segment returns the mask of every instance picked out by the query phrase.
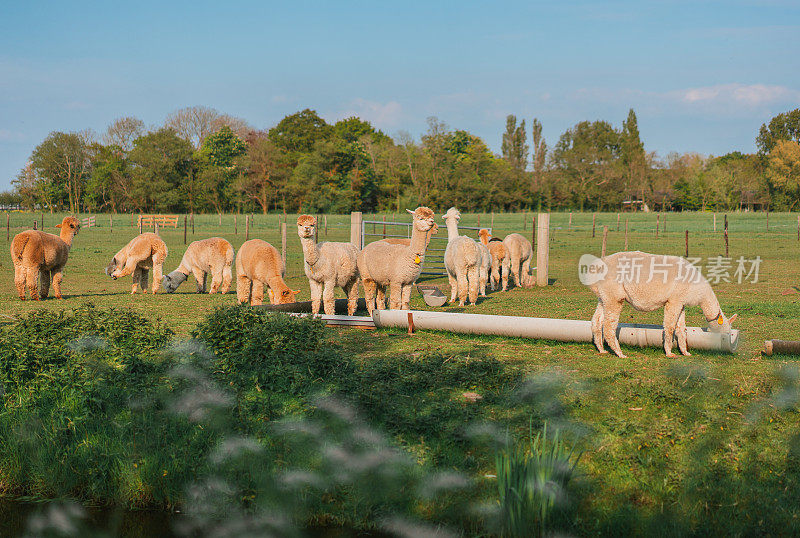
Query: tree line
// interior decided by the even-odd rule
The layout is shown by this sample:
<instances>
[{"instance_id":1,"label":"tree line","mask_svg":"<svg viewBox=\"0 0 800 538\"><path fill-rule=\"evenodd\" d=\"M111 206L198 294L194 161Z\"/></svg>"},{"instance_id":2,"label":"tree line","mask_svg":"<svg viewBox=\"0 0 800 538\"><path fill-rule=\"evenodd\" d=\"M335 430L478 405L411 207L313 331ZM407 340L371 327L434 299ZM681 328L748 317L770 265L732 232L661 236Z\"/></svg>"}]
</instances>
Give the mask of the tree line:
<instances>
[{"instance_id":1,"label":"tree line","mask_svg":"<svg viewBox=\"0 0 800 538\"><path fill-rule=\"evenodd\" d=\"M618 129L606 121L582 121L563 133L551 148L543 137L541 122L534 117L528 130L525 120L508 115L500 155L493 154L482 140L468 131L452 129L435 117L429 118L427 130L418 141L405 132L392 138L355 116L330 124L309 108L290 115L268 130L253 129L247 122L206 107L188 107L171 114L161 126L147 128L139 118L117 118L100 137L91 131L50 133L32 152L29 162L13 182L14 192L0 194L0 198L43 210L81 212L300 212L399 211L406 206L458 207L467 211L509 211L527 209L612 210L627 202L646 203L651 209L732 210L745 208L800 209L800 108L774 117L757 133L757 154L730 153L719 157L672 153L663 158L645 150L633 109Z\"/></svg>"}]
</instances>

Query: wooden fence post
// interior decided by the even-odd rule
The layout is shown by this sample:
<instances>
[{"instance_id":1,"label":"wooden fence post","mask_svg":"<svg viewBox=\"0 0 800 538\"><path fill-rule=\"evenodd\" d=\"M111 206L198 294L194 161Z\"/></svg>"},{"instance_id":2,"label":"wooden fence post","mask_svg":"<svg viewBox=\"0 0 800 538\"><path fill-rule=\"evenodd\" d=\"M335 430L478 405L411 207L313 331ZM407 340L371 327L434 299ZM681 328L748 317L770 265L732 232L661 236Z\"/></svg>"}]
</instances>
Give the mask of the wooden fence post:
<instances>
[{"instance_id":1,"label":"wooden fence post","mask_svg":"<svg viewBox=\"0 0 800 538\"><path fill-rule=\"evenodd\" d=\"M40 225L40 229L43 230L44 230L44 215L42 212L41 216Z\"/></svg>"},{"instance_id":2,"label":"wooden fence post","mask_svg":"<svg viewBox=\"0 0 800 538\"><path fill-rule=\"evenodd\" d=\"M685 229L685 257L688 258L689 256L689 231Z\"/></svg>"},{"instance_id":3,"label":"wooden fence post","mask_svg":"<svg viewBox=\"0 0 800 538\"><path fill-rule=\"evenodd\" d=\"M195 234L195 224L194 215L192 212L191 217L192 231L194 237Z\"/></svg>"},{"instance_id":4,"label":"wooden fence post","mask_svg":"<svg viewBox=\"0 0 800 538\"><path fill-rule=\"evenodd\" d=\"M10 215L11 214L7 213L7 241L10 241ZM798 236L800 240L800 219L798 222L799 226L798 230Z\"/></svg>"},{"instance_id":5,"label":"wooden fence post","mask_svg":"<svg viewBox=\"0 0 800 538\"><path fill-rule=\"evenodd\" d=\"M153 225L154 234L159 235L159 231L158 224L155 220L155 217L153 220L154 224Z\"/></svg>"},{"instance_id":6,"label":"wooden fence post","mask_svg":"<svg viewBox=\"0 0 800 538\"><path fill-rule=\"evenodd\" d=\"M713 232L716 233L716 213L714 213L713 216Z\"/></svg>"},{"instance_id":7,"label":"wooden fence post","mask_svg":"<svg viewBox=\"0 0 800 538\"><path fill-rule=\"evenodd\" d=\"M359 249L363 248L361 232L362 222L362 212L351 212L351 219L350 242Z\"/></svg>"},{"instance_id":8,"label":"wooden fence post","mask_svg":"<svg viewBox=\"0 0 800 538\"><path fill-rule=\"evenodd\" d=\"M568 230L571 231L572 221L572 217L573 213L571 212L569 213Z\"/></svg>"},{"instance_id":9,"label":"wooden fence post","mask_svg":"<svg viewBox=\"0 0 800 538\"><path fill-rule=\"evenodd\" d=\"M141 215L139 215L138 222L138 229L140 236L142 233L142 229L143 223L142 225L143 220Z\"/></svg>"},{"instance_id":10,"label":"wooden fence post","mask_svg":"<svg viewBox=\"0 0 800 538\"><path fill-rule=\"evenodd\" d=\"M536 223L537 215L535 212L532 216L532 227L531 238L532 250L535 251L536 245Z\"/></svg>"},{"instance_id":11,"label":"wooden fence post","mask_svg":"<svg viewBox=\"0 0 800 538\"><path fill-rule=\"evenodd\" d=\"M328 224L327 215L323 215L324 221L325 231L325 235L327 239L328 233Z\"/></svg>"},{"instance_id":12,"label":"wooden fence post","mask_svg":"<svg viewBox=\"0 0 800 538\"><path fill-rule=\"evenodd\" d=\"M188 222L188 218L185 214L184 219L184 245L188 244L187 243Z\"/></svg>"},{"instance_id":13,"label":"wooden fence post","mask_svg":"<svg viewBox=\"0 0 800 538\"><path fill-rule=\"evenodd\" d=\"M549 213L540 213L538 216L537 245L536 249L537 259L537 286L547 286L549 282L549 275L548 271L549 259Z\"/></svg>"},{"instance_id":14,"label":"wooden fence post","mask_svg":"<svg viewBox=\"0 0 800 538\"><path fill-rule=\"evenodd\" d=\"M608 230L608 226L604 224L603 229L603 234L601 252L601 258L605 257L606 255L607 244Z\"/></svg>"},{"instance_id":15,"label":"wooden fence post","mask_svg":"<svg viewBox=\"0 0 800 538\"><path fill-rule=\"evenodd\" d=\"M729 257L729 243L728 224L727 215L724 215L724 231L725 253L725 257Z\"/></svg>"},{"instance_id":16,"label":"wooden fence post","mask_svg":"<svg viewBox=\"0 0 800 538\"><path fill-rule=\"evenodd\" d=\"M34 220L33 223L33 230L37 230L37 226L38 224L37 220Z\"/></svg>"},{"instance_id":17,"label":"wooden fence post","mask_svg":"<svg viewBox=\"0 0 800 538\"><path fill-rule=\"evenodd\" d=\"M798 215L797 236L797 240L800 241L800 215Z\"/></svg>"},{"instance_id":18,"label":"wooden fence post","mask_svg":"<svg viewBox=\"0 0 800 538\"><path fill-rule=\"evenodd\" d=\"M386 217L385 214L382 218L383 222L382 239L385 239L386 237Z\"/></svg>"},{"instance_id":19,"label":"wooden fence post","mask_svg":"<svg viewBox=\"0 0 800 538\"><path fill-rule=\"evenodd\" d=\"M769 216L770 214L769 207L766 212L766 231L769 232Z\"/></svg>"},{"instance_id":20,"label":"wooden fence post","mask_svg":"<svg viewBox=\"0 0 800 538\"><path fill-rule=\"evenodd\" d=\"M222 224L222 218L221 211L218 215L219 219L219 226L223 225Z\"/></svg>"},{"instance_id":21,"label":"wooden fence post","mask_svg":"<svg viewBox=\"0 0 800 538\"><path fill-rule=\"evenodd\" d=\"M113 233L113 214L111 214L110 217L110 233Z\"/></svg>"},{"instance_id":22,"label":"wooden fence post","mask_svg":"<svg viewBox=\"0 0 800 538\"><path fill-rule=\"evenodd\" d=\"M592 235L592 238L595 238L596 218L596 213L593 213Z\"/></svg>"},{"instance_id":23,"label":"wooden fence post","mask_svg":"<svg viewBox=\"0 0 800 538\"><path fill-rule=\"evenodd\" d=\"M238 215L236 214L234 214L234 231L235 235L238 235Z\"/></svg>"},{"instance_id":24,"label":"wooden fence post","mask_svg":"<svg viewBox=\"0 0 800 538\"><path fill-rule=\"evenodd\" d=\"M660 237L659 236L660 215L661 214L657 214L656 231L656 238Z\"/></svg>"},{"instance_id":25,"label":"wooden fence post","mask_svg":"<svg viewBox=\"0 0 800 538\"><path fill-rule=\"evenodd\" d=\"M619 232L620 230L620 215L621 214L617 213L617 224L616 231Z\"/></svg>"},{"instance_id":26,"label":"wooden fence post","mask_svg":"<svg viewBox=\"0 0 800 538\"><path fill-rule=\"evenodd\" d=\"M524 211L523 214L523 230L526 230L527 228L527 218L526 211ZM492 214L492 229L493 227L494 213L493 211Z\"/></svg>"},{"instance_id":27,"label":"wooden fence post","mask_svg":"<svg viewBox=\"0 0 800 538\"><path fill-rule=\"evenodd\" d=\"M628 219L626 216L625 227L625 236L624 251L628 252Z\"/></svg>"},{"instance_id":28,"label":"wooden fence post","mask_svg":"<svg viewBox=\"0 0 800 538\"><path fill-rule=\"evenodd\" d=\"M246 241L249 240L249 236L250 224L251 219L250 215L247 215L246 218L246 230L245 235L246 235L245 239Z\"/></svg>"},{"instance_id":29,"label":"wooden fence post","mask_svg":"<svg viewBox=\"0 0 800 538\"><path fill-rule=\"evenodd\" d=\"M282 257L284 261L284 265L287 269L287 274L288 274L287 251L287 235L286 224L284 221L281 226L281 241L282 247L281 249Z\"/></svg>"},{"instance_id":30,"label":"wooden fence post","mask_svg":"<svg viewBox=\"0 0 800 538\"><path fill-rule=\"evenodd\" d=\"M494 224L494 211L492 211L491 214L491 219L490 228L492 228L493 230ZM525 222L525 213L524 214L524 219L523 219Z\"/></svg>"},{"instance_id":31,"label":"wooden fence post","mask_svg":"<svg viewBox=\"0 0 800 538\"><path fill-rule=\"evenodd\" d=\"M477 218L477 227L480 227L481 226L480 221L480 213L478 213Z\"/></svg>"}]
</instances>

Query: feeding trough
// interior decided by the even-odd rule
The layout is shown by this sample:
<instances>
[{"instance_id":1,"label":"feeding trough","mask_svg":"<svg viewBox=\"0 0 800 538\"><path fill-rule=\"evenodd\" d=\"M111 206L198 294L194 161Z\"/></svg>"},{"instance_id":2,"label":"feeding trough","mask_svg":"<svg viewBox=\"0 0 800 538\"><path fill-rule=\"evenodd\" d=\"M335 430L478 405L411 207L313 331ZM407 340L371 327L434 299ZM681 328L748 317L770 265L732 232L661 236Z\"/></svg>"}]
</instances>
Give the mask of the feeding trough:
<instances>
[{"instance_id":1,"label":"feeding trough","mask_svg":"<svg viewBox=\"0 0 800 538\"><path fill-rule=\"evenodd\" d=\"M445 304L447 300L446 295L442 293L438 286L432 285L417 284L417 288L420 293L421 294L426 305L432 307L439 307Z\"/></svg>"}]
</instances>

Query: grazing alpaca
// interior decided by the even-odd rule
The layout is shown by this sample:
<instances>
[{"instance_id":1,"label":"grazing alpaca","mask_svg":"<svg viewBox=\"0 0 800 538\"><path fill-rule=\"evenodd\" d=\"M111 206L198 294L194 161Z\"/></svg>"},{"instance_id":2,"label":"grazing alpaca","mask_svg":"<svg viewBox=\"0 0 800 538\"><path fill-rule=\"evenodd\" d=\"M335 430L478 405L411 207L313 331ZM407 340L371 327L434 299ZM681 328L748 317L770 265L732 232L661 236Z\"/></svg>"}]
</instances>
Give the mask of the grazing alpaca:
<instances>
[{"instance_id":1,"label":"grazing alpaca","mask_svg":"<svg viewBox=\"0 0 800 538\"><path fill-rule=\"evenodd\" d=\"M615 253L593 263L600 269L607 268L603 278L588 286L600 300L591 321L594 342L600 353L606 353L603 344L603 337L617 356L626 358L620 348L616 333L620 313L626 301L639 311L650 311L664 307L664 349L668 357L675 357L672 351L673 335L677 332L678 346L682 354L689 355L686 341L685 306L700 306L713 331L728 331L738 315L727 318L722 312L718 301L710 285L697 268L685 259L675 256L664 256L635 251Z\"/></svg>"},{"instance_id":2,"label":"grazing alpaca","mask_svg":"<svg viewBox=\"0 0 800 538\"><path fill-rule=\"evenodd\" d=\"M530 273L530 264L532 256L532 245L526 238L517 233L513 233L506 236L503 241L506 252L502 262L504 271L502 278L502 290L506 292L509 272L513 275L514 281L516 286L530 287L532 283L532 277Z\"/></svg>"},{"instance_id":3,"label":"grazing alpaca","mask_svg":"<svg viewBox=\"0 0 800 538\"><path fill-rule=\"evenodd\" d=\"M326 315L335 315L335 307L334 290L337 286L342 288L348 299L348 315L353 315L357 307L359 274L357 264L358 249L351 243L337 242L325 242L317 244L315 240L316 217L306 215L300 215L297 221L298 231L304 254L304 269L309 281L312 303L312 314L319 313L321 300L324 305L324 311Z\"/></svg>"},{"instance_id":4,"label":"grazing alpaca","mask_svg":"<svg viewBox=\"0 0 800 538\"><path fill-rule=\"evenodd\" d=\"M13 238L10 249L15 275L14 279L20 300L26 300L25 289L27 283L28 291L32 300L44 299L48 296L52 278L55 298L62 299L61 287L62 271L67 262L73 238L79 232L80 226L79 219L67 215L56 227L61 229L59 236L41 231L29 230L20 233ZM37 278L41 279L41 289L37 291Z\"/></svg>"},{"instance_id":5,"label":"grazing alpaca","mask_svg":"<svg viewBox=\"0 0 800 538\"><path fill-rule=\"evenodd\" d=\"M225 295L229 290L232 278L231 266L234 260L234 250L231 244L223 238L216 237L192 242L187 249L178 268L163 278L162 286L167 293L172 293L187 279L190 273L194 275L198 293L204 293L206 289L206 280L209 273L213 276L208 294L215 294L218 290Z\"/></svg>"},{"instance_id":6,"label":"grazing alpaca","mask_svg":"<svg viewBox=\"0 0 800 538\"><path fill-rule=\"evenodd\" d=\"M106 274L115 279L132 274L133 281L131 294L135 294L138 285L143 293L147 293L149 270L153 269L153 276L152 293L156 293L161 283L162 278L163 264L168 254L167 246L159 236L153 233L144 233L134 238L114 256L106 269Z\"/></svg>"},{"instance_id":7,"label":"grazing alpaca","mask_svg":"<svg viewBox=\"0 0 800 538\"><path fill-rule=\"evenodd\" d=\"M450 302L454 302L457 294L459 298L459 306L464 306L467 296L473 305L477 302L480 268L482 264L482 253L476 242L472 238L459 235L457 222L460 218L460 212L452 206L442 218L446 221L448 232L448 244L445 251L444 262L448 273L448 277L451 288L451 295Z\"/></svg>"},{"instance_id":8,"label":"grazing alpaca","mask_svg":"<svg viewBox=\"0 0 800 538\"><path fill-rule=\"evenodd\" d=\"M498 238L493 238L489 232L484 229L479 232L481 243L487 247L491 256L491 271L489 280L492 292L500 285L501 277L501 264L506 255L506 250L502 241Z\"/></svg>"},{"instance_id":9,"label":"grazing alpaca","mask_svg":"<svg viewBox=\"0 0 800 538\"><path fill-rule=\"evenodd\" d=\"M413 215L412 232L409 245L393 244L386 241L376 241L365 246L358 255L357 263L364 288L367 307L371 316L374 306L378 287L390 287L390 309L408 309L412 286L419 276L427 244L427 233L434 225L434 213L428 207L419 207L414 211L406 210ZM379 303L377 308L382 309L383 305Z\"/></svg>"},{"instance_id":10,"label":"grazing alpaca","mask_svg":"<svg viewBox=\"0 0 800 538\"><path fill-rule=\"evenodd\" d=\"M248 302L252 305L261 305L263 301L264 287L268 286L268 295L271 304L283 304L295 302L295 297L299 292L290 289L283 280L285 273L285 266L280 254L271 244L259 239L251 239L242 245L236 258L237 282L237 299L239 303Z\"/></svg>"},{"instance_id":11,"label":"grazing alpaca","mask_svg":"<svg viewBox=\"0 0 800 538\"><path fill-rule=\"evenodd\" d=\"M385 308L385 298L386 286L377 285L377 303L379 309ZM410 244L410 238L387 238L381 240L393 244L409 246ZM437 235L439 227L435 222L433 226L427 233L426 240L426 250L429 245L433 235Z\"/></svg>"}]
</instances>

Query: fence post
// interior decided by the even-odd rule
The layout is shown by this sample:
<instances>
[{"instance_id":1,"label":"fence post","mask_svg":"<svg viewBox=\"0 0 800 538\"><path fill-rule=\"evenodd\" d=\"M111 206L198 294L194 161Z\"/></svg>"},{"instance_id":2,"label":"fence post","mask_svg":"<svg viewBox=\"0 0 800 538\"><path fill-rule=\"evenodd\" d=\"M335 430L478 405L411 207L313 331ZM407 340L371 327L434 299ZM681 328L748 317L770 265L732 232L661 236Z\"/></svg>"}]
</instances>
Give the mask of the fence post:
<instances>
[{"instance_id":1,"label":"fence post","mask_svg":"<svg viewBox=\"0 0 800 538\"><path fill-rule=\"evenodd\" d=\"M143 223L142 215L139 215L138 220L138 231L141 236L142 233L142 221Z\"/></svg>"},{"instance_id":2,"label":"fence post","mask_svg":"<svg viewBox=\"0 0 800 538\"><path fill-rule=\"evenodd\" d=\"M286 224L284 221L281 225L281 240L282 246L281 250L284 263L284 265L287 269L287 273L288 275L287 252L287 237Z\"/></svg>"},{"instance_id":3,"label":"fence post","mask_svg":"<svg viewBox=\"0 0 800 538\"><path fill-rule=\"evenodd\" d=\"M621 214L617 213L617 224L616 231L619 232L620 230L620 215Z\"/></svg>"},{"instance_id":4,"label":"fence post","mask_svg":"<svg viewBox=\"0 0 800 538\"><path fill-rule=\"evenodd\" d=\"M40 229L43 230L44 230L44 215L42 212L41 216L40 225Z\"/></svg>"},{"instance_id":5,"label":"fence post","mask_svg":"<svg viewBox=\"0 0 800 538\"><path fill-rule=\"evenodd\" d=\"M325 235L327 239L328 233L328 226L327 215L323 215L324 221L325 231Z\"/></svg>"},{"instance_id":6,"label":"fence post","mask_svg":"<svg viewBox=\"0 0 800 538\"><path fill-rule=\"evenodd\" d=\"M217 215L219 215L219 224L221 227L222 223L222 217L221 212Z\"/></svg>"},{"instance_id":7,"label":"fence post","mask_svg":"<svg viewBox=\"0 0 800 538\"><path fill-rule=\"evenodd\" d=\"M477 218L477 227L480 227L481 226L480 221L480 213L478 213Z\"/></svg>"},{"instance_id":8,"label":"fence post","mask_svg":"<svg viewBox=\"0 0 800 538\"><path fill-rule=\"evenodd\" d=\"M685 257L688 258L689 256L689 231L685 229Z\"/></svg>"},{"instance_id":9,"label":"fence post","mask_svg":"<svg viewBox=\"0 0 800 538\"><path fill-rule=\"evenodd\" d=\"M187 243L188 222L188 218L185 214L184 219L184 245L188 244Z\"/></svg>"},{"instance_id":10,"label":"fence post","mask_svg":"<svg viewBox=\"0 0 800 538\"><path fill-rule=\"evenodd\" d=\"M536 248L537 260L537 286L547 286L549 282L548 278L549 254L549 213L540 213L538 216L537 244Z\"/></svg>"},{"instance_id":11,"label":"fence post","mask_svg":"<svg viewBox=\"0 0 800 538\"><path fill-rule=\"evenodd\" d=\"M382 218L383 222L382 239L385 239L386 237L386 217L385 214Z\"/></svg>"},{"instance_id":12,"label":"fence post","mask_svg":"<svg viewBox=\"0 0 800 538\"><path fill-rule=\"evenodd\" d=\"M492 211L491 214L491 221L490 228L493 228L494 220L494 211ZM525 217L525 212L524 215L524 219L523 219L525 222L526 215Z\"/></svg>"},{"instance_id":13,"label":"fence post","mask_svg":"<svg viewBox=\"0 0 800 538\"><path fill-rule=\"evenodd\" d=\"M572 217L573 213L571 212L569 213L568 230L571 231L572 219Z\"/></svg>"},{"instance_id":14,"label":"fence post","mask_svg":"<svg viewBox=\"0 0 800 538\"><path fill-rule=\"evenodd\" d=\"M660 237L659 236L660 217L660 214L657 214L656 231L656 238Z\"/></svg>"},{"instance_id":15,"label":"fence post","mask_svg":"<svg viewBox=\"0 0 800 538\"><path fill-rule=\"evenodd\" d=\"M592 235L592 238L595 238L596 218L596 213L593 213Z\"/></svg>"},{"instance_id":16,"label":"fence post","mask_svg":"<svg viewBox=\"0 0 800 538\"><path fill-rule=\"evenodd\" d=\"M724 215L724 231L725 253L725 258L729 257L729 243L728 224L727 215Z\"/></svg>"},{"instance_id":17,"label":"fence post","mask_svg":"<svg viewBox=\"0 0 800 538\"><path fill-rule=\"evenodd\" d=\"M110 217L110 233L113 233L113 214L111 214Z\"/></svg>"},{"instance_id":18,"label":"fence post","mask_svg":"<svg viewBox=\"0 0 800 538\"><path fill-rule=\"evenodd\" d=\"M628 219L626 216L625 227L625 236L624 251L628 252Z\"/></svg>"},{"instance_id":19,"label":"fence post","mask_svg":"<svg viewBox=\"0 0 800 538\"><path fill-rule=\"evenodd\" d=\"M238 235L238 218L237 220L238 215L236 214L234 214L234 231L235 235Z\"/></svg>"},{"instance_id":20,"label":"fence post","mask_svg":"<svg viewBox=\"0 0 800 538\"><path fill-rule=\"evenodd\" d=\"M191 216L192 229L193 237L195 234L195 228L194 213L192 213Z\"/></svg>"},{"instance_id":21,"label":"fence post","mask_svg":"<svg viewBox=\"0 0 800 538\"><path fill-rule=\"evenodd\" d=\"M769 207L766 212L766 231L769 232L769 216L770 214Z\"/></svg>"},{"instance_id":22,"label":"fence post","mask_svg":"<svg viewBox=\"0 0 800 538\"><path fill-rule=\"evenodd\" d=\"M604 224L603 229L603 234L601 252L601 258L602 258L606 256L607 244L608 230L608 226Z\"/></svg>"},{"instance_id":23,"label":"fence post","mask_svg":"<svg viewBox=\"0 0 800 538\"><path fill-rule=\"evenodd\" d=\"M531 238L532 250L535 251L536 245L536 222L537 214L534 213L532 216L532 227Z\"/></svg>"},{"instance_id":24,"label":"fence post","mask_svg":"<svg viewBox=\"0 0 800 538\"><path fill-rule=\"evenodd\" d=\"M798 215L797 236L798 241L800 241L800 215Z\"/></svg>"},{"instance_id":25,"label":"fence post","mask_svg":"<svg viewBox=\"0 0 800 538\"><path fill-rule=\"evenodd\" d=\"M351 212L351 219L350 242L359 249L363 248L361 231L362 233L362 212Z\"/></svg>"},{"instance_id":26,"label":"fence post","mask_svg":"<svg viewBox=\"0 0 800 538\"><path fill-rule=\"evenodd\" d=\"M246 241L249 240L250 219L250 215L246 215L246 235L245 239Z\"/></svg>"},{"instance_id":27,"label":"fence post","mask_svg":"<svg viewBox=\"0 0 800 538\"><path fill-rule=\"evenodd\" d=\"M37 220L34 220L33 223L33 230L37 230Z\"/></svg>"},{"instance_id":28,"label":"fence post","mask_svg":"<svg viewBox=\"0 0 800 538\"><path fill-rule=\"evenodd\" d=\"M154 234L159 235L159 232L158 225L154 217L153 221L154 225L153 223Z\"/></svg>"},{"instance_id":29,"label":"fence post","mask_svg":"<svg viewBox=\"0 0 800 538\"><path fill-rule=\"evenodd\" d=\"M10 241L10 215L11 214L7 213L7 241ZM798 223L799 226L798 231L798 237L800 240L800 220L799 218Z\"/></svg>"}]
</instances>

